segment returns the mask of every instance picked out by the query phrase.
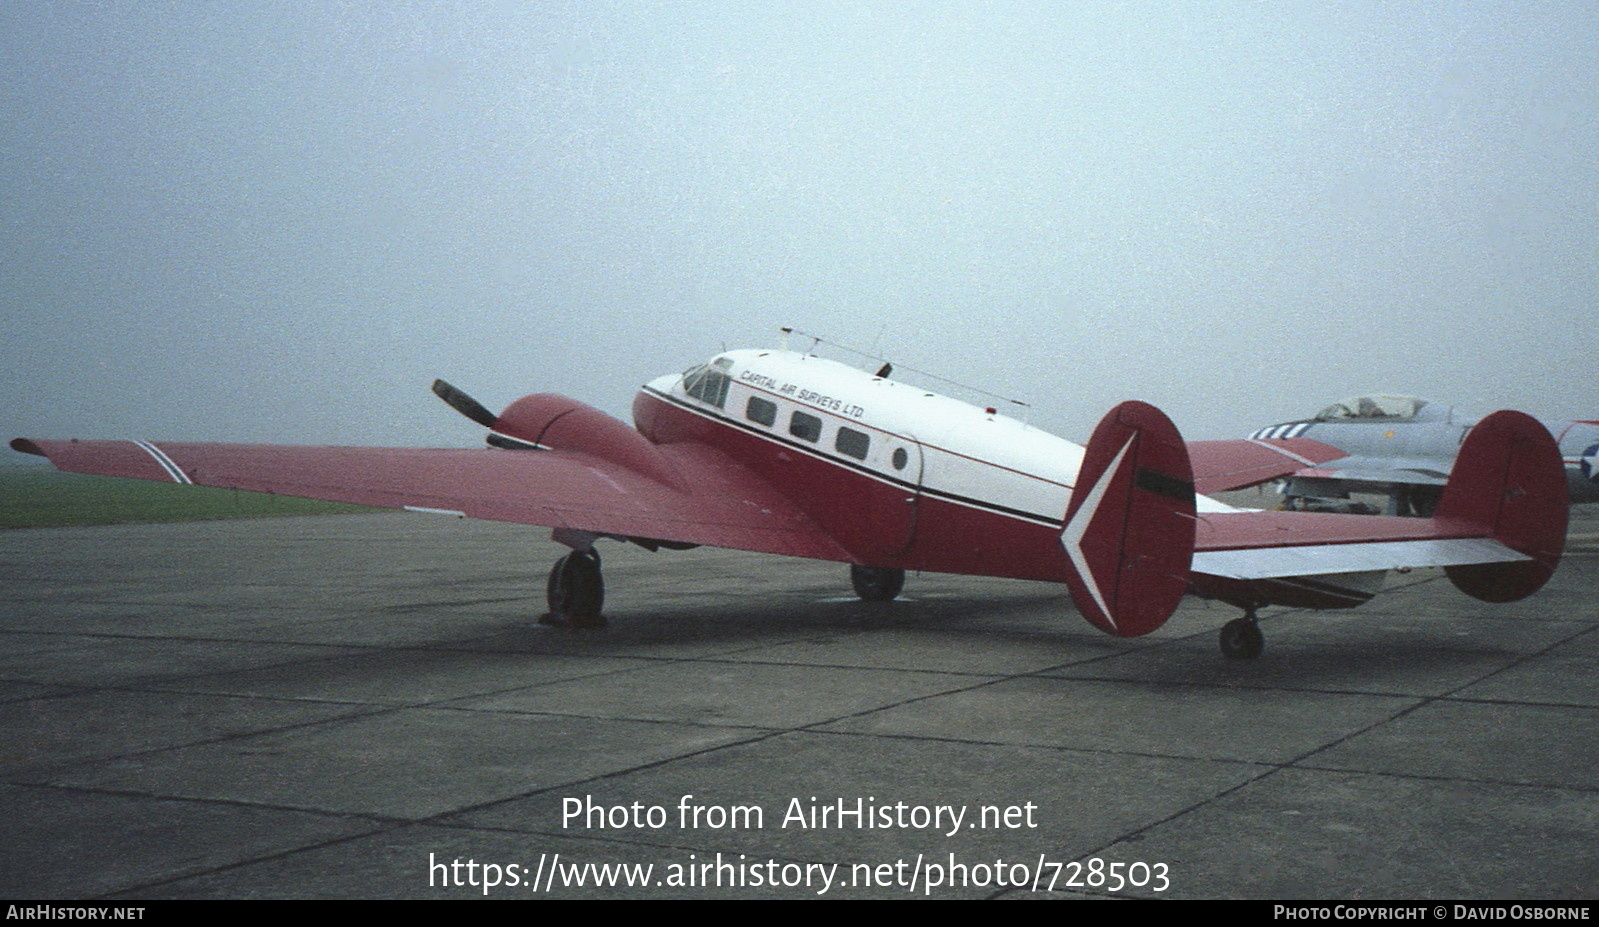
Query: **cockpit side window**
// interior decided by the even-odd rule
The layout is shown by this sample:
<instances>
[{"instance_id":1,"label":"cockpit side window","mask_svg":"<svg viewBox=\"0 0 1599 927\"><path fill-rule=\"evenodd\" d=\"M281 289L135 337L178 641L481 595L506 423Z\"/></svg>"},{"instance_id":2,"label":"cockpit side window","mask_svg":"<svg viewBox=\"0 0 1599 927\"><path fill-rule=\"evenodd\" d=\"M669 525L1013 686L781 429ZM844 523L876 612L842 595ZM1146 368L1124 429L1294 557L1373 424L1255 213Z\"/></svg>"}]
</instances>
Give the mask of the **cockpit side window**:
<instances>
[{"instance_id":1,"label":"cockpit side window","mask_svg":"<svg viewBox=\"0 0 1599 927\"><path fill-rule=\"evenodd\" d=\"M683 377L683 387L687 394L719 408L724 406L731 381L724 369L729 364L719 360L715 366L701 365L690 369Z\"/></svg>"}]
</instances>

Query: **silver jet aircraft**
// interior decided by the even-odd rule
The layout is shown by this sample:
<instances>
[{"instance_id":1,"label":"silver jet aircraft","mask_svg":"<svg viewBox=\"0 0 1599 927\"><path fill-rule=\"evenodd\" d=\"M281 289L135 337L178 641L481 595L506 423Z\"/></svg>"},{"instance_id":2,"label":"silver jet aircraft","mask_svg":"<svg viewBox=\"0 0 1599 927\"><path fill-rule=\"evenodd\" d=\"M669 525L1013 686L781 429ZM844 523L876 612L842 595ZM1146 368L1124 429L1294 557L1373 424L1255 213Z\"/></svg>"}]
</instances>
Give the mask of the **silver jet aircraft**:
<instances>
[{"instance_id":1,"label":"silver jet aircraft","mask_svg":"<svg viewBox=\"0 0 1599 927\"><path fill-rule=\"evenodd\" d=\"M1430 516L1436 506L1462 441L1477 419L1460 415L1453 407L1412 396L1374 394L1347 399L1329 406L1311 418L1269 426L1253 432L1250 439L1310 438L1343 451L1349 456L1298 470L1281 482L1286 508L1300 510L1376 513L1376 505L1350 498L1352 493L1384 495L1383 514ZM1565 465L1571 503L1599 502L1599 421L1541 421L1556 439Z\"/></svg>"}]
</instances>

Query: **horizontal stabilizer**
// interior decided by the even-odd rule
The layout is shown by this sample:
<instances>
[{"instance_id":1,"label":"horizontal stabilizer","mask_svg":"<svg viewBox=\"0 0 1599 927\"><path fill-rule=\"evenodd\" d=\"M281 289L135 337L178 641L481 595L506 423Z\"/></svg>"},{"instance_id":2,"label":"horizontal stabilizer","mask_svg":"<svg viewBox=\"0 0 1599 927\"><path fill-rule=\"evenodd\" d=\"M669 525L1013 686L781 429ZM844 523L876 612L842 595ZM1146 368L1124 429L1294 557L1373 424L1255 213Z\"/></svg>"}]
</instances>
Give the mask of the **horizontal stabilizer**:
<instances>
[{"instance_id":1,"label":"horizontal stabilizer","mask_svg":"<svg viewBox=\"0 0 1599 927\"><path fill-rule=\"evenodd\" d=\"M1261 579L1401 570L1419 566L1463 566L1531 559L1490 538L1440 538L1432 539L1359 542L1196 552L1191 566L1195 572L1233 579Z\"/></svg>"}]
</instances>

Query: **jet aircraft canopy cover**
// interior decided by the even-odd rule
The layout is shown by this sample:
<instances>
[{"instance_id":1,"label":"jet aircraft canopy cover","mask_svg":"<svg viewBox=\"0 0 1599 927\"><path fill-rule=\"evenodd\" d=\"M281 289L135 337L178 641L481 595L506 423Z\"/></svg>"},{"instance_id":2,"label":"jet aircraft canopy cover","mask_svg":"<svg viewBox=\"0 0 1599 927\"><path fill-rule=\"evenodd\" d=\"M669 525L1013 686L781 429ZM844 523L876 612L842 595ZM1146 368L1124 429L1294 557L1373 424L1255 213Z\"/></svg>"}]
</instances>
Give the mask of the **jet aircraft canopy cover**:
<instances>
[{"instance_id":1,"label":"jet aircraft canopy cover","mask_svg":"<svg viewBox=\"0 0 1599 927\"><path fill-rule=\"evenodd\" d=\"M1412 396L1373 394L1342 400L1324 409L1315 416L1316 421L1328 422L1362 420L1389 420L1412 419L1418 416L1422 409L1430 405L1428 400Z\"/></svg>"}]
</instances>

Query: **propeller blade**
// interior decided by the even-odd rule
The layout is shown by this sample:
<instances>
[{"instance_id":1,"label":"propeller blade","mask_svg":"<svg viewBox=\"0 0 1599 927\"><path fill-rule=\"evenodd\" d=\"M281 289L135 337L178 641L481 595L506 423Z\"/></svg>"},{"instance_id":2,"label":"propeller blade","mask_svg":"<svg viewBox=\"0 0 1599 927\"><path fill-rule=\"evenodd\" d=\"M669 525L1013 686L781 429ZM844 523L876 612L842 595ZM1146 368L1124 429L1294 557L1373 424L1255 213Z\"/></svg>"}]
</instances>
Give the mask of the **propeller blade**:
<instances>
[{"instance_id":1,"label":"propeller blade","mask_svg":"<svg viewBox=\"0 0 1599 927\"><path fill-rule=\"evenodd\" d=\"M467 394L441 379L436 379L432 385L432 391L451 407L469 419L487 428L492 428L496 422L498 417Z\"/></svg>"}]
</instances>

